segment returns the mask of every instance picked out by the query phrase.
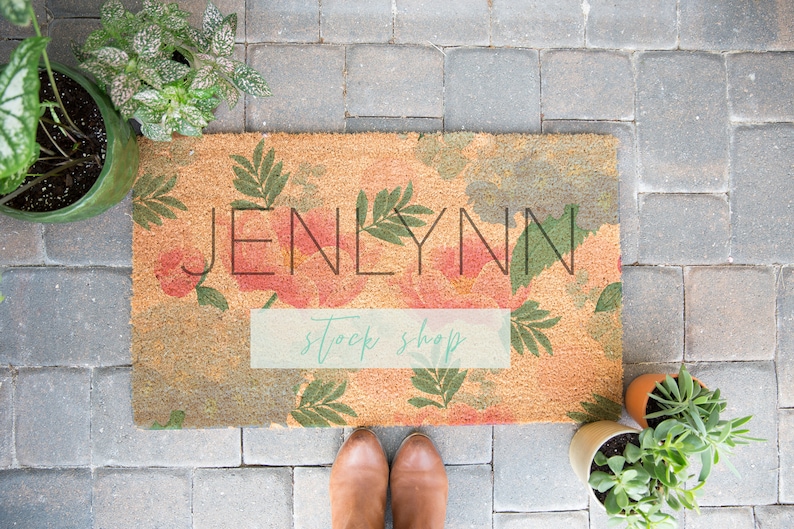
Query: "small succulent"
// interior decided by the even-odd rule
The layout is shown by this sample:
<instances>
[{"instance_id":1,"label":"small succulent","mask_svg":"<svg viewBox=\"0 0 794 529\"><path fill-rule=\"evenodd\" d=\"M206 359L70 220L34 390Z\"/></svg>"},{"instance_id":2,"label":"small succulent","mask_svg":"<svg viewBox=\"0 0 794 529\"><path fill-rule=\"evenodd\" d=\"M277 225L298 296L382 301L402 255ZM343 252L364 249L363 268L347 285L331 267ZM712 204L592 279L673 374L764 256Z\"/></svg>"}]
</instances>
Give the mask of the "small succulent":
<instances>
[{"instance_id":1,"label":"small succulent","mask_svg":"<svg viewBox=\"0 0 794 529\"><path fill-rule=\"evenodd\" d=\"M94 75L97 82L109 95L113 103L125 118L136 118L141 124L141 133L156 141L169 141L173 132L190 136L200 136L203 128L214 119L213 110L224 100L231 109L236 105L241 91L260 97L272 95L267 83L260 73L243 63L232 58L237 22L237 14L224 16L212 2L208 2L200 29L192 27L188 22L189 13L180 9L176 3L162 3L156 0L144 0L142 10L136 14L125 9L120 0L110 0L101 7L101 28L91 33L82 47L73 46L73 50L80 63L80 67Z\"/></svg>"},{"instance_id":2,"label":"small succulent","mask_svg":"<svg viewBox=\"0 0 794 529\"><path fill-rule=\"evenodd\" d=\"M697 483L694 487L686 488L687 481L691 478L689 461L686 456L687 441L691 434L671 420L663 423L656 428L646 428L639 434L639 446L628 443L623 454L607 457L600 451L593 457L596 465L609 467L609 472L597 470L591 473L589 483L597 492L607 492L604 506L610 518L610 525L624 523L628 529L674 529L677 525L672 515L662 510L667 507L679 511L682 507L698 510L696 499L704 483Z\"/></svg>"},{"instance_id":3,"label":"small succulent","mask_svg":"<svg viewBox=\"0 0 794 529\"><path fill-rule=\"evenodd\" d=\"M645 419L666 418L665 423L672 420L689 433L689 453L700 454L701 470L698 479L701 483L707 479L713 466L723 460L732 471L738 475L737 471L725 456L732 455L732 450L735 446L763 440L747 436L749 430L742 427L752 419L752 415L730 420L722 420L719 415L726 409L727 403L720 395L720 389L709 390L695 380L682 364L677 379L668 375L662 383L657 383L656 390L649 397L656 401L661 410L647 415Z\"/></svg>"}]
</instances>

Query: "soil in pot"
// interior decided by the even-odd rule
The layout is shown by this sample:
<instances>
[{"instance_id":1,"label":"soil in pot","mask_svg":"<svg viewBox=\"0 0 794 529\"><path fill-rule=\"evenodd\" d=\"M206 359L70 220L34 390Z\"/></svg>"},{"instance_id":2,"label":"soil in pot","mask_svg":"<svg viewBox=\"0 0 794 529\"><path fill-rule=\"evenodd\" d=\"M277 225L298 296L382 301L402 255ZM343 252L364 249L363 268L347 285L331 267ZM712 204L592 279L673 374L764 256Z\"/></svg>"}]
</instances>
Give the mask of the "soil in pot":
<instances>
[{"instance_id":1,"label":"soil in pot","mask_svg":"<svg viewBox=\"0 0 794 529\"><path fill-rule=\"evenodd\" d=\"M107 147L107 136L100 109L86 90L75 81L61 73L53 72L58 89L67 112L77 126L86 136L80 143L79 150L70 157L83 160L83 162L47 178L10 200L5 205L21 211L46 212L58 210L73 204L85 195L95 183L102 171ZM55 156L60 156L47 134L57 143L59 148L67 154L73 151L75 144L75 139L69 137L55 124L46 125L46 130L40 125L37 131L37 142L45 149L55 152ZM51 156L42 150L39 161L30 168L29 172L34 175L46 174L56 168L64 160L46 160ZM46 72L42 70L40 74L41 87L40 101L54 101L55 97ZM30 176L23 182L23 186L37 178ZM48 109L44 114L44 118L52 119ZM57 109L58 119L65 123L64 118Z\"/></svg>"},{"instance_id":2,"label":"soil in pot","mask_svg":"<svg viewBox=\"0 0 794 529\"><path fill-rule=\"evenodd\" d=\"M629 443L639 447L640 445L638 433L624 433L611 438L602 445L599 450L608 458L618 455L623 455L626 447ZM596 471L601 471L612 474L612 472L607 465L599 466L594 461L591 463L590 472L591 474ZM603 492L593 489L593 493L600 502L604 504L609 491Z\"/></svg>"}]
</instances>

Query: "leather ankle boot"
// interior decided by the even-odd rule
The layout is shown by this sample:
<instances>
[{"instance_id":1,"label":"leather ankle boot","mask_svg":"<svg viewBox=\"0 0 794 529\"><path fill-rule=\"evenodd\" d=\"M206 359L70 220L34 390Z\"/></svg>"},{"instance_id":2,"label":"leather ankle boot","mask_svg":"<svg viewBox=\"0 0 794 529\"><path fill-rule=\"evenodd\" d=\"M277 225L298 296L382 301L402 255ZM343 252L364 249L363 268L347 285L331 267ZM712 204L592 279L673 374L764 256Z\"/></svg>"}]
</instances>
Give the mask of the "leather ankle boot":
<instances>
[{"instance_id":1,"label":"leather ankle boot","mask_svg":"<svg viewBox=\"0 0 794 529\"><path fill-rule=\"evenodd\" d=\"M441 458L431 440L423 434L416 433L411 435L403 442L392 463L390 480L394 529L443 529L445 521L446 507L448 496L448 482L446 472Z\"/></svg>"},{"instance_id":2,"label":"leather ankle boot","mask_svg":"<svg viewBox=\"0 0 794 529\"><path fill-rule=\"evenodd\" d=\"M332 529L383 529L385 524L386 499L389 473L388 462L382 447L376 436L368 429L356 429L341 447L332 468L330 479L330 493L332 524Z\"/></svg>"}]
</instances>

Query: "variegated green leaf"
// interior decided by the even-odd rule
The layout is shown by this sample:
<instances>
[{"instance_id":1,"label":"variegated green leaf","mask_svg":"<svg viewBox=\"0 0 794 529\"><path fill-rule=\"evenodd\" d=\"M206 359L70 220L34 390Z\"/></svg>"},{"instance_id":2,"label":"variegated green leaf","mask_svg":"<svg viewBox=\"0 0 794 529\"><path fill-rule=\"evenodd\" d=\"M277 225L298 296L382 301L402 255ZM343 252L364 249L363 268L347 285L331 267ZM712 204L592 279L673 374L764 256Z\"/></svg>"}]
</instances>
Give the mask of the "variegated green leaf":
<instances>
[{"instance_id":1,"label":"variegated green leaf","mask_svg":"<svg viewBox=\"0 0 794 529\"><path fill-rule=\"evenodd\" d=\"M156 25L151 25L144 28L134 36L132 45L135 52L142 58L147 59L154 57L159 53L162 42L162 31L160 27Z\"/></svg>"},{"instance_id":2,"label":"variegated green leaf","mask_svg":"<svg viewBox=\"0 0 794 529\"><path fill-rule=\"evenodd\" d=\"M237 20L236 15L232 14L227 17L213 35L210 47L211 53L220 56L228 56L232 54L234 45Z\"/></svg>"},{"instance_id":3,"label":"variegated green leaf","mask_svg":"<svg viewBox=\"0 0 794 529\"><path fill-rule=\"evenodd\" d=\"M171 132L167 131L162 125L155 123L143 123L141 126L141 131L144 136L155 141L171 141Z\"/></svg>"},{"instance_id":4,"label":"variegated green leaf","mask_svg":"<svg viewBox=\"0 0 794 529\"><path fill-rule=\"evenodd\" d=\"M231 76L234 72L235 67L234 60L230 59L227 57L216 57L214 62L219 70L225 75Z\"/></svg>"},{"instance_id":5,"label":"variegated green leaf","mask_svg":"<svg viewBox=\"0 0 794 529\"><path fill-rule=\"evenodd\" d=\"M39 93L38 60L50 39L42 37L32 37L23 41L12 53L8 65L0 74L0 183L13 175L16 182L14 188L19 185L19 173L27 169L38 152L36 136L39 108Z\"/></svg>"},{"instance_id":6,"label":"variegated green leaf","mask_svg":"<svg viewBox=\"0 0 794 529\"><path fill-rule=\"evenodd\" d=\"M153 0L143 0L143 11L150 16L154 18L158 18L164 15L165 11L165 6L161 3L157 1Z\"/></svg>"},{"instance_id":7,"label":"variegated green leaf","mask_svg":"<svg viewBox=\"0 0 794 529\"><path fill-rule=\"evenodd\" d=\"M230 109L235 107L239 99L239 92L236 87L226 80L219 77L218 82L218 88L219 94L227 104Z\"/></svg>"},{"instance_id":8,"label":"variegated green leaf","mask_svg":"<svg viewBox=\"0 0 794 529\"><path fill-rule=\"evenodd\" d=\"M233 77L233 81L238 88L247 93L255 96L266 97L273 95L264 78L259 72L240 62L236 62Z\"/></svg>"},{"instance_id":9,"label":"variegated green leaf","mask_svg":"<svg viewBox=\"0 0 794 529\"><path fill-rule=\"evenodd\" d=\"M118 107L122 105L132 98L132 97L140 87L140 80L134 77L127 75L121 75L114 78L111 85L110 94L111 99L116 106Z\"/></svg>"},{"instance_id":10,"label":"variegated green leaf","mask_svg":"<svg viewBox=\"0 0 794 529\"><path fill-rule=\"evenodd\" d=\"M133 98L138 101L147 106L156 108L160 106L167 106L168 102L164 99L159 91L154 89L145 89L135 94Z\"/></svg>"},{"instance_id":11,"label":"variegated green leaf","mask_svg":"<svg viewBox=\"0 0 794 529\"><path fill-rule=\"evenodd\" d=\"M203 114L200 110L195 107L187 105L183 105L179 110L181 115L183 119L187 120L190 124L196 127L201 128L205 127L208 123Z\"/></svg>"},{"instance_id":12,"label":"variegated green leaf","mask_svg":"<svg viewBox=\"0 0 794 529\"><path fill-rule=\"evenodd\" d=\"M104 3L100 9L100 14L102 25L112 25L118 22L124 17L125 9L121 1L119 0L109 0Z\"/></svg>"},{"instance_id":13,"label":"variegated green leaf","mask_svg":"<svg viewBox=\"0 0 794 529\"><path fill-rule=\"evenodd\" d=\"M26 26L31 23L28 9L28 2L25 0L0 0L0 14L13 24L21 26Z\"/></svg>"},{"instance_id":14,"label":"variegated green leaf","mask_svg":"<svg viewBox=\"0 0 794 529\"><path fill-rule=\"evenodd\" d=\"M139 61L137 67L137 72L140 79L154 88L160 90L163 85L163 79L157 69L147 62Z\"/></svg>"},{"instance_id":15,"label":"variegated green leaf","mask_svg":"<svg viewBox=\"0 0 794 529\"><path fill-rule=\"evenodd\" d=\"M120 49L112 47L103 47L96 50L93 54L96 59L107 66L114 68L123 68L129 63L129 57L127 53Z\"/></svg>"},{"instance_id":16,"label":"variegated green leaf","mask_svg":"<svg viewBox=\"0 0 794 529\"><path fill-rule=\"evenodd\" d=\"M157 70L162 77L164 83L170 83L182 79L190 72L190 68L187 66L178 62L170 60L161 60L156 65Z\"/></svg>"},{"instance_id":17,"label":"variegated green leaf","mask_svg":"<svg viewBox=\"0 0 794 529\"><path fill-rule=\"evenodd\" d=\"M205 89L214 86L218 80L218 76L211 65L202 66L197 72L196 75L191 83L190 88L194 90L197 89Z\"/></svg>"},{"instance_id":18,"label":"variegated green leaf","mask_svg":"<svg viewBox=\"0 0 794 529\"><path fill-rule=\"evenodd\" d=\"M205 35L210 36L214 34L224 21L224 17L218 8L210 1L209 1L203 15L202 28Z\"/></svg>"},{"instance_id":19,"label":"variegated green leaf","mask_svg":"<svg viewBox=\"0 0 794 529\"><path fill-rule=\"evenodd\" d=\"M90 33L83 44L82 49L82 53L88 54L102 47L106 44L110 37L109 33L103 29L99 29Z\"/></svg>"}]
</instances>

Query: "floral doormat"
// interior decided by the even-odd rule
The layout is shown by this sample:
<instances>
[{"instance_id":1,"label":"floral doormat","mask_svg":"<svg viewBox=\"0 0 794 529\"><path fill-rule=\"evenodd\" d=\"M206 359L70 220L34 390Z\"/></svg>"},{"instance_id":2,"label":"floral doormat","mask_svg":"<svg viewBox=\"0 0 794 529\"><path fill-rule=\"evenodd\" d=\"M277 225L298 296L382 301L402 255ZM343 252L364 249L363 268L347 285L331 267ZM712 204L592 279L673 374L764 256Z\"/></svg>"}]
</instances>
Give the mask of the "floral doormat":
<instances>
[{"instance_id":1,"label":"floral doormat","mask_svg":"<svg viewBox=\"0 0 794 529\"><path fill-rule=\"evenodd\" d=\"M622 399L621 298L616 139L597 135L492 135L461 132L444 134L246 134L180 138L168 143L140 142L141 170L133 192L134 241L132 317L133 399L135 423L148 428L277 425L293 427L360 425L481 424L584 420L614 415Z\"/></svg>"}]
</instances>

